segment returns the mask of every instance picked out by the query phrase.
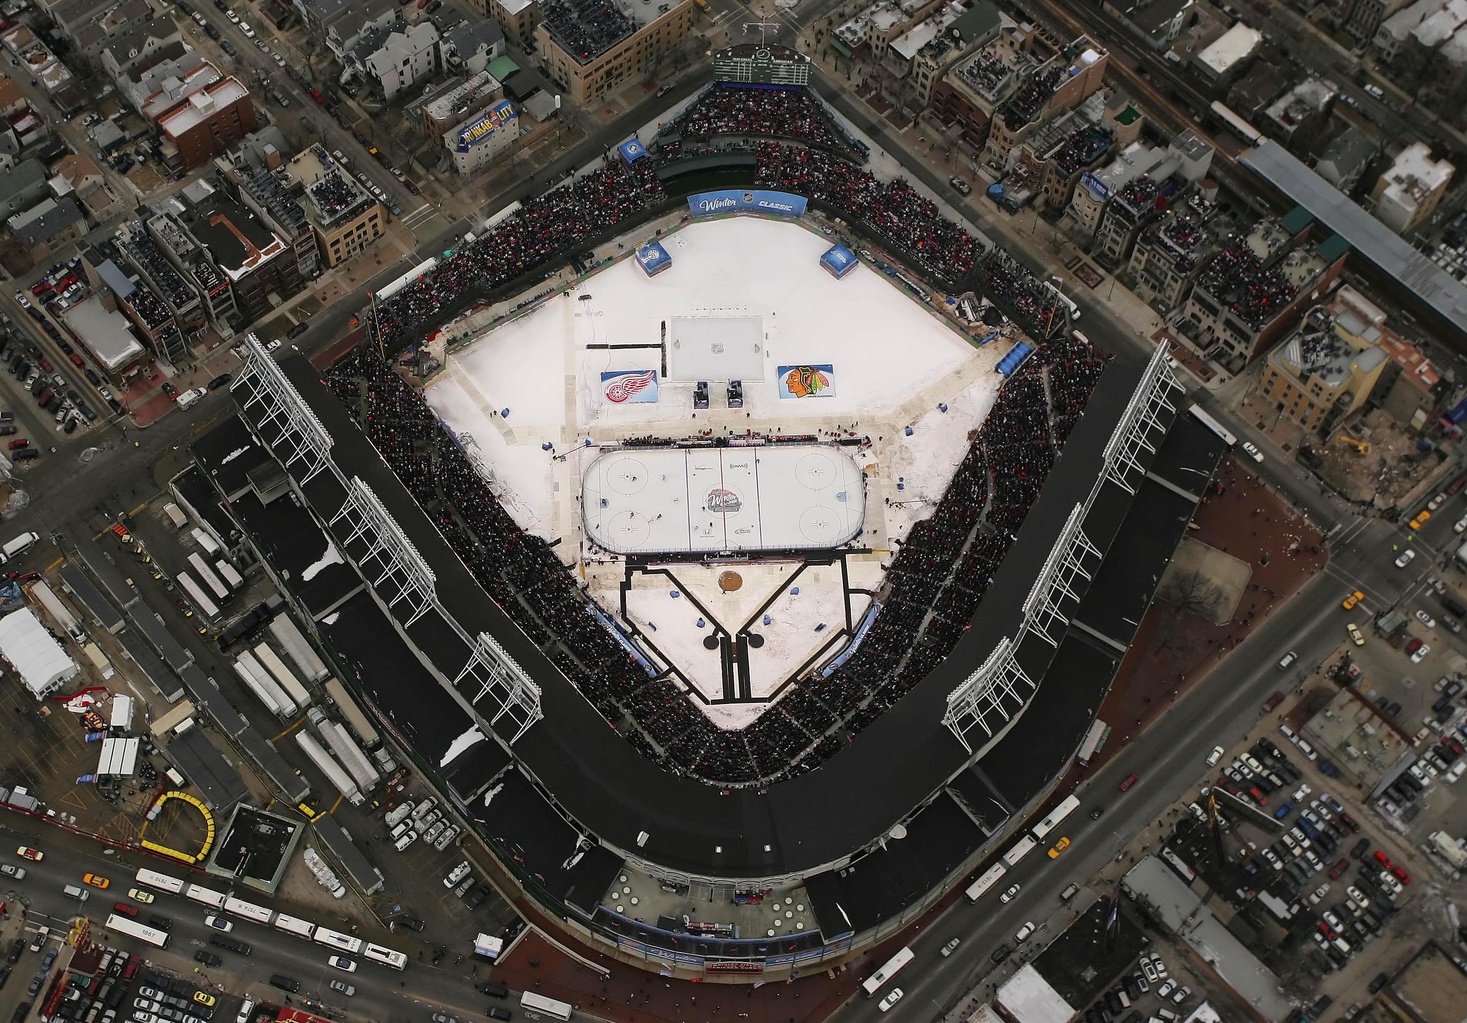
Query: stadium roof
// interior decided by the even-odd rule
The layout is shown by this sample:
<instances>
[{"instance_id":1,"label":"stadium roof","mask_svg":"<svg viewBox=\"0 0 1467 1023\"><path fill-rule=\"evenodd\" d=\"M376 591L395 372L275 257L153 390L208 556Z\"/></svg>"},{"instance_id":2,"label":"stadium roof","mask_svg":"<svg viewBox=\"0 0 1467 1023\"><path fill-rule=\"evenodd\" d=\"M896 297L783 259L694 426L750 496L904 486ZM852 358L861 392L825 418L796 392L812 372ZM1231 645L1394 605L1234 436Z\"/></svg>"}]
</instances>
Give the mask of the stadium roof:
<instances>
[{"instance_id":1,"label":"stadium roof","mask_svg":"<svg viewBox=\"0 0 1467 1023\"><path fill-rule=\"evenodd\" d=\"M573 819L611 844L672 868L736 877L813 870L861 851L964 768L970 756L942 725L947 695L983 661L1002 637L1017 635L1025 599L1069 512L1092 491L1103 448L1138 383L1138 371L1113 364L1103 373L1092 398L972 623L951 655L892 708L820 767L761 792L742 788L725 792L673 774L646 758L614 731L574 686L489 598L306 359L292 355L281 368L332 436L331 458L344 475L362 477L435 572L437 601L471 634L489 631L542 688L544 720L515 743L515 755ZM440 686L402 686L402 678L390 686L413 692L378 691L379 702L394 699L398 725L417 742L441 746L468 725L460 700ZM451 679L469 654L462 640L437 613L428 613L403 630L418 649L432 651L439 670ZM1088 537L1104 551L1121 525L1130 497L1112 484L1084 523ZM327 522L346 499L335 473L320 473L301 485L304 495ZM1015 767L1038 780L1017 787L1036 790L1074 750L1054 748L1054 757L1029 757ZM1021 645L1018 657L1030 678L1042 678L1056 651L1041 640ZM273 446L277 424L262 421L263 408L254 405L244 412ZM362 622L360 641L394 647L377 625ZM1098 696L1109 675L1091 680Z\"/></svg>"},{"instance_id":2,"label":"stadium roof","mask_svg":"<svg viewBox=\"0 0 1467 1023\"><path fill-rule=\"evenodd\" d=\"M1317 174L1271 139L1244 153L1240 161L1283 194L1309 211L1318 221L1337 234L1368 262L1400 284L1408 293L1459 334L1467 334L1467 288L1428 258Z\"/></svg>"}]
</instances>

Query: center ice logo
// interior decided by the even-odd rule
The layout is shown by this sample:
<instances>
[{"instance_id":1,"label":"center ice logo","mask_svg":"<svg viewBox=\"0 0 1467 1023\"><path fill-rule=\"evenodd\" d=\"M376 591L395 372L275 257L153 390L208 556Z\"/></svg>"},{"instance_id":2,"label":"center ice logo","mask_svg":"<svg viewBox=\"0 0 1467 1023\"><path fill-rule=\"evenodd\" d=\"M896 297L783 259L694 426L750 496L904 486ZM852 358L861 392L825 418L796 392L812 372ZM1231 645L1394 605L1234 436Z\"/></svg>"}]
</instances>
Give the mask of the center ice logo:
<instances>
[{"instance_id":1,"label":"center ice logo","mask_svg":"<svg viewBox=\"0 0 1467 1023\"><path fill-rule=\"evenodd\" d=\"M711 512L723 514L730 514L737 513L742 507L742 500L737 493L727 488L717 487L709 491L705 499L705 507Z\"/></svg>"}]
</instances>

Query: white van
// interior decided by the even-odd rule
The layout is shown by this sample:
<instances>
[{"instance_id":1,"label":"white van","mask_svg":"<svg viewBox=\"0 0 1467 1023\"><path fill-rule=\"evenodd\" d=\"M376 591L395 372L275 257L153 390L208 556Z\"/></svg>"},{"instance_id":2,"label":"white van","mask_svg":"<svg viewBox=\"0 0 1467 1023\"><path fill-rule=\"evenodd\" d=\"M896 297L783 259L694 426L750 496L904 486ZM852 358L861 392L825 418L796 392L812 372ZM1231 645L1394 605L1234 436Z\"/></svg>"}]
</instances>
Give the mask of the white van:
<instances>
[{"instance_id":1,"label":"white van","mask_svg":"<svg viewBox=\"0 0 1467 1023\"><path fill-rule=\"evenodd\" d=\"M62 892L67 896L83 902L89 898L90 894L90 890L79 886L71 885L65 885Z\"/></svg>"},{"instance_id":2,"label":"white van","mask_svg":"<svg viewBox=\"0 0 1467 1023\"><path fill-rule=\"evenodd\" d=\"M40 540L39 534L33 530L18 535L5 543L0 548L0 564L23 553Z\"/></svg>"},{"instance_id":3,"label":"white van","mask_svg":"<svg viewBox=\"0 0 1467 1023\"><path fill-rule=\"evenodd\" d=\"M177 398L177 403L180 408L187 409L200 400L207 392L201 388L192 388L179 394Z\"/></svg>"},{"instance_id":4,"label":"white van","mask_svg":"<svg viewBox=\"0 0 1467 1023\"><path fill-rule=\"evenodd\" d=\"M242 1004L236 1019L236 1023L248 1023L251 1019L257 1002L247 997Z\"/></svg>"}]
</instances>

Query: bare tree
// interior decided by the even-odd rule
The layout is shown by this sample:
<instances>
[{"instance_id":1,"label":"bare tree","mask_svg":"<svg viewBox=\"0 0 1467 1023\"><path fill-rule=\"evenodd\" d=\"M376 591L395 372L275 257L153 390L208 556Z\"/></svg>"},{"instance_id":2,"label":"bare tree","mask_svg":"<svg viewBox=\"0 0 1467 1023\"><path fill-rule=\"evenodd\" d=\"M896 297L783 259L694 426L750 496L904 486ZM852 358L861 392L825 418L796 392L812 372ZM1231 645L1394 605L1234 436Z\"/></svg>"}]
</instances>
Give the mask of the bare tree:
<instances>
[{"instance_id":1,"label":"bare tree","mask_svg":"<svg viewBox=\"0 0 1467 1023\"><path fill-rule=\"evenodd\" d=\"M1196 570L1189 570L1172 575L1160 589L1158 596L1172 605L1174 615L1178 617L1191 613L1209 620L1213 619L1220 609L1225 596L1223 589Z\"/></svg>"}]
</instances>

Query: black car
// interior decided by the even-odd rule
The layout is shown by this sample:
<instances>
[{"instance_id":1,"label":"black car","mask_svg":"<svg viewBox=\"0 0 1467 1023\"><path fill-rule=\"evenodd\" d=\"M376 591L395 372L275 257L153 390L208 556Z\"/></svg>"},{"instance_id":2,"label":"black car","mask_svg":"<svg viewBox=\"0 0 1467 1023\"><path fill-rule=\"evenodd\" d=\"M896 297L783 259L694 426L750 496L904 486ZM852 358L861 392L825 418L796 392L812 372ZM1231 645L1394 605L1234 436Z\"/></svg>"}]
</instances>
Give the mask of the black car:
<instances>
[{"instance_id":1,"label":"black car","mask_svg":"<svg viewBox=\"0 0 1467 1023\"><path fill-rule=\"evenodd\" d=\"M100 386L103 382L96 372L89 367L84 369L84 374L88 381L95 386Z\"/></svg>"},{"instance_id":2,"label":"black car","mask_svg":"<svg viewBox=\"0 0 1467 1023\"><path fill-rule=\"evenodd\" d=\"M206 388L211 391L227 386L233 376L229 373L223 373L210 380Z\"/></svg>"},{"instance_id":3,"label":"black car","mask_svg":"<svg viewBox=\"0 0 1467 1023\"><path fill-rule=\"evenodd\" d=\"M306 331L310 325L306 322L302 322L296 324L290 328L286 335L287 339L293 339Z\"/></svg>"},{"instance_id":4,"label":"black car","mask_svg":"<svg viewBox=\"0 0 1467 1023\"><path fill-rule=\"evenodd\" d=\"M221 965L223 961L220 955L201 949L195 952L193 958L197 961L201 963L212 967Z\"/></svg>"},{"instance_id":5,"label":"black car","mask_svg":"<svg viewBox=\"0 0 1467 1023\"><path fill-rule=\"evenodd\" d=\"M491 892L491 888L488 884L484 884L473 890L465 899L465 905L467 909L472 910L476 909L487 899Z\"/></svg>"},{"instance_id":6,"label":"black car","mask_svg":"<svg viewBox=\"0 0 1467 1023\"><path fill-rule=\"evenodd\" d=\"M204 31L211 39L218 40L220 39L220 31L211 23L206 22L204 26Z\"/></svg>"},{"instance_id":7,"label":"black car","mask_svg":"<svg viewBox=\"0 0 1467 1023\"><path fill-rule=\"evenodd\" d=\"M417 932L423 931L425 927L424 921L416 917L409 914L403 914L392 921L394 928L399 925L407 929Z\"/></svg>"},{"instance_id":8,"label":"black car","mask_svg":"<svg viewBox=\"0 0 1467 1023\"><path fill-rule=\"evenodd\" d=\"M252 947L249 943L224 935L215 935L210 938L210 943L218 947L241 954L248 955L252 953Z\"/></svg>"},{"instance_id":9,"label":"black car","mask_svg":"<svg viewBox=\"0 0 1467 1023\"><path fill-rule=\"evenodd\" d=\"M26 938L18 938L13 943L6 961L13 964L19 960L26 947L27 943Z\"/></svg>"},{"instance_id":10,"label":"black car","mask_svg":"<svg viewBox=\"0 0 1467 1023\"><path fill-rule=\"evenodd\" d=\"M165 931L171 931L174 922L170 918L159 916L151 916L148 922L149 926Z\"/></svg>"},{"instance_id":11,"label":"black car","mask_svg":"<svg viewBox=\"0 0 1467 1023\"><path fill-rule=\"evenodd\" d=\"M228 40L220 40L220 47L226 55L234 56L238 53L233 44Z\"/></svg>"},{"instance_id":12,"label":"black car","mask_svg":"<svg viewBox=\"0 0 1467 1023\"><path fill-rule=\"evenodd\" d=\"M1368 984L1368 992L1373 995L1376 994L1388 984L1390 979L1387 973L1381 972Z\"/></svg>"}]
</instances>

